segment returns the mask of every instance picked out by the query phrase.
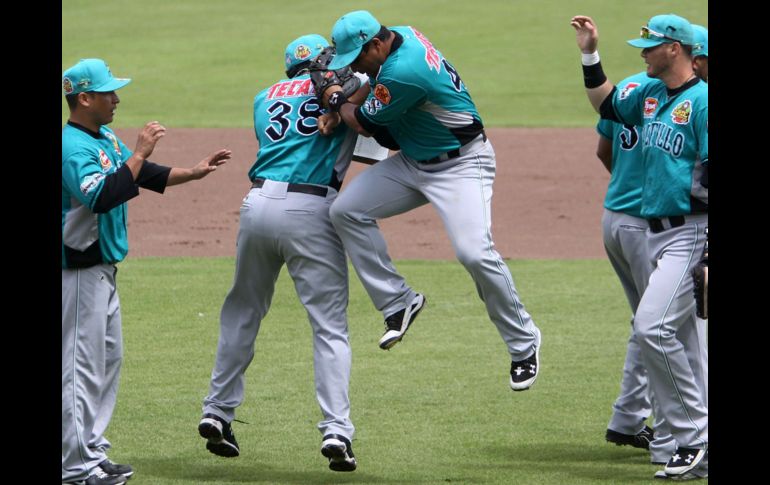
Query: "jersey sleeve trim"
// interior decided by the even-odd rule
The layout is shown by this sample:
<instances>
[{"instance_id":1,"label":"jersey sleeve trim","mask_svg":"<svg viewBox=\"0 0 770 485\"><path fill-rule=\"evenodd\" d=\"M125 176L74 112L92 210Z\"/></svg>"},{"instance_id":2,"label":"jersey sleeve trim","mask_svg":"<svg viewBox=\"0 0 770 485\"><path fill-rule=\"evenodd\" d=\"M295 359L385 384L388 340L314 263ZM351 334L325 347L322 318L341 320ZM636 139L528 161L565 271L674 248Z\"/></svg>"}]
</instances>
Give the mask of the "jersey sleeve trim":
<instances>
[{"instance_id":1,"label":"jersey sleeve trim","mask_svg":"<svg viewBox=\"0 0 770 485\"><path fill-rule=\"evenodd\" d=\"M91 208L94 213L105 213L126 202L139 194L138 186L134 182L130 169L127 164L123 166L111 174L107 175L104 179L102 187Z\"/></svg>"}]
</instances>

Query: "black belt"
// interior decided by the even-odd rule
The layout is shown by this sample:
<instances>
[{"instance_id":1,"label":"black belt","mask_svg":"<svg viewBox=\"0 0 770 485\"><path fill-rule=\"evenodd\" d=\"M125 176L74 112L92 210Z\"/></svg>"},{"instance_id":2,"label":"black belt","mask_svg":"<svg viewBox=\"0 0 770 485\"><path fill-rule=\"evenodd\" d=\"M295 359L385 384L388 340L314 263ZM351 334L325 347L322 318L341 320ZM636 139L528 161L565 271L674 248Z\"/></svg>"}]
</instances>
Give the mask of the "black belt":
<instances>
[{"instance_id":1,"label":"black belt","mask_svg":"<svg viewBox=\"0 0 770 485\"><path fill-rule=\"evenodd\" d=\"M438 155L430 159L417 161L418 163L425 164L430 164L442 162L450 159L458 157L461 155L461 149L463 145L460 148L451 150L447 152ZM482 129L481 133L483 141L486 142L487 138L485 133ZM478 135L472 139L470 143L478 137Z\"/></svg>"},{"instance_id":2,"label":"black belt","mask_svg":"<svg viewBox=\"0 0 770 485\"><path fill-rule=\"evenodd\" d=\"M326 197L328 193L328 187L323 187L307 184L302 184L288 183L287 192L296 192L314 195L322 197ZM265 179L261 178L257 178L253 181L252 188L261 188L264 184Z\"/></svg>"},{"instance_id":3,"label":"black belt","mask_svg":"<svg viewBox=\"0 0 770 485\"><path fill-rule=\"evenodd\" d=\"M651 232L655 233L659 233L667 229L683 226L685 223L685 216L680 215L678 216L673 216L661 218L651 218L647 220L649 224Z\"/></svg>"}]
</instances>

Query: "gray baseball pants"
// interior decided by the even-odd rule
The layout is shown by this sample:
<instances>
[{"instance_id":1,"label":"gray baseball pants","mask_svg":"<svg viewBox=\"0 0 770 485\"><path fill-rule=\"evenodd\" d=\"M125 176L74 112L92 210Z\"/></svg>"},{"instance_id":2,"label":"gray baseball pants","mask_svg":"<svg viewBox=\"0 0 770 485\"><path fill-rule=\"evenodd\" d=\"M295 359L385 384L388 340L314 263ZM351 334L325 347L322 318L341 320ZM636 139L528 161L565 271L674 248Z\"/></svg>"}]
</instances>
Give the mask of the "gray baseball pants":
<instances>
[{"instance_id":1,"label":"gray baseball pants","mask_svg":"<svg viewBox=\"0 0 770 485\"><path fill-rule=\"evenodd\" d=\"M652 413L655 417L655 438L650 444L651 462L666 462L676 449L676 443L649 387L637 337L634 331L632 316L632 324L623 371L620 393L613 406L613 412L607 428L626 434L635 434L642 430L645 419ZM649 225L645 219L605 209L602 219L604 245L609 259L621 283L633 313L635 313L654 267L650 258L646 231ZM682 325L676 336L682 343L702 394L707 400L707 355L705 335L705 321L699 321L692 325Z\"/></svg>"},{"instance_id":2,"label":"gray baseball pants","mask_svg":"<svg viewBox=\"0 0 770 485\"><path fill-rule=\"evenodd\" d=\"M266 180L262 188L251 188L241 206L234 281L221 309L219 343L208 396L203 400L203 412L215 414L229 422L235 417L235 409L243 402L245 378L244 374L254 356L255 342L261 323L268 311L281 268L286 264L297 294L306 310L313 334L314 366L316 395L324 419L317 425L323 435L335 433L353 439L354 427L350 419L349 388L351 357L347 323L348 287L347 263L342 245L329 220L329 208L337 193L332 187L326 197L287 191L288 183Z\"/></svg>"},{"instance_id":3,"label":"gray baseball pants","mask_svg":"<svg viewBox=\"0 0 770 485\"><path fill-rule=\"evenodd\" d=\"M700 259L705 243L704 231L708 224L708 215L687 215L683 226L672 227L666 222L666 229L658 233L647 230L650 263L655 266L635 313L634 326L644 365L647 370L649 384L665 421L678 446L693 448L704 448L708 442L708 427L707 390L706 386L707 370L703 365L707 360L703 322L695 318L692 278L690 272ZM688 358L684 342L696 342L693 355Z\"/></svg>"},{"instance_id":4,"label":"gray baseball pants","mask_svg":"<svg viewBox=\"0 0 770 485\"><path fill-rule=\"evenodd\" d=\"M532 355L534 347L540 345L539 331L521 302L508 267L494 247L491 232L491 201L496 162L493 147L489 141L483 141L481 136L464 146L460 156L434 165L421 164L399 152L365 170L352 181L332 205L331 218L358 275L376 308L386 317L406 307L417 294L396 270L388 254L386 242L377 224L377 220L401 214L430 202L441 218L457 257L474 280L478 294L486 306L487 312L502 338L513 360L522 360Z\"/></svg>"},{"instance_id":5,"label":"gray baseball pants","mask_svg":"<svg viewBox=\"0 0 770 485\"><path fill-rule=\"evenodd\" d=\"M115 278L117 268L113 265L99 265L88 268L80 269L62 269L62 482L86 479L95 466L107 458L106 450L110 448L110 442L103 436L111 420L116 401L123 352L120 305Z\"/></svg>"}]
</instances>

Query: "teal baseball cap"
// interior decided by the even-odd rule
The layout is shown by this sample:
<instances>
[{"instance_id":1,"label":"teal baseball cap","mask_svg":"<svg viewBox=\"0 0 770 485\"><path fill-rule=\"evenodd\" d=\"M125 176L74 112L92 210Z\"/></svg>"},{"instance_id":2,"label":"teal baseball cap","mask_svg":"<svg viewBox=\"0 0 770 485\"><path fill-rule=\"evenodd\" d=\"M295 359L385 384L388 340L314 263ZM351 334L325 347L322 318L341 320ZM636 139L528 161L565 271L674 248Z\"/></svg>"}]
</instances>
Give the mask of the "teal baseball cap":
<instances>
[{"instance_id":1,"label":"teal baseball cap","mask_svg":"<svg viewBox=\"0 0 770 485\"><path fill-rule=\"evenodd\" d=\"M83 92L108 92L116 90L130 83L132 79L126 78L114 78L107 64L102 59L81 59L78 63L64 71L62 78L62 87L65 95L77 94Z\"/></svg>"},{"instance_id":2,"label":"teal baseball cap","mask_svg":"<svg viewBox=\"0 0 770 485\"><path fill-rule=\"evenodd\" d=\"M324 48L330 45L328 41L323 36L316 34L310 34L301 36L289 43L286 48L285 53L285 67L287 71L287 75L294 67L317 56Z\"/></svg>"},{"instance_id":3,"label":"teal baseball cap","mask_svg":"<svg viewBox=\"0 0 770 485\"><path fill-rule=\"evenodd\" d=\"M349 12L343 16L334 24L332 32L332 41L336 48L336 54L329 65L329 69L338 69L349 65L354 62L360 53L363 45L371 40L380 31L381 27L380 23L376 20L372 14L364 10Z\"/></svg>"},{"instance_id":4,"label":"teal baseball cap","mask_svg":"<svg viewBox=\"0 0 770 485\"><path fill-rule=\"evenodd\" d=\"M708 57L708 31L705 27L695 24L691 24L694 32L694 40L695 42L692 54L693 57L702 56Z\"/></svg>"},{"instance_id":5,"label":"teal baseball cap","mask_svg":"<svg viewBox=\"0 0 770 485\"><path fill-rule=\"evenodd\" d=\"M672 14L665 15L659 15L651 18L646 26L641 27L640 38L634 39L627 41L630 45L639 48L651 48L666 43L678 42L684 45L694 45L694 36L692 27L689 21L682 17Z\"/></svg>"}]
</instances>

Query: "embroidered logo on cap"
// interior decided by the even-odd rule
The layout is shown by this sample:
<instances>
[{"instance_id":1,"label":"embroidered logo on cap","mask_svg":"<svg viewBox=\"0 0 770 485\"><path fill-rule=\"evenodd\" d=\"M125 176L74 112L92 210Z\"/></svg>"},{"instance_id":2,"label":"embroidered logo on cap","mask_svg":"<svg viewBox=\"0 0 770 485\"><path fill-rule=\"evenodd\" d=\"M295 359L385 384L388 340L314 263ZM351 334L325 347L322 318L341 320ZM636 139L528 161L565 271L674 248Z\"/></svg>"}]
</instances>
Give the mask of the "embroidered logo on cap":
<instances>
[{"instance_id":1,"label":"embroidered logo on cap","mask_svg":"<svg viewBox=\"0 0 770 485\"><path fill-rule=\"evenodd\" d=\"M70 79L66 77L64 77L62 82L62 86L65 94L70 95L74 90L72 83Z\"/></svg>"},{"instance_id":2,"label":"embroidered logo on cap","mask_svg":"<svg viewBox=\"0 0 770 485\"><path fill-rule=\"evenodd\" d=\"M295 58L299 60L303 60L307 58L311 55L311 51L309 47L307 45L301 44L295 48L294 54Z\"/></svg>"}]
</instances>

